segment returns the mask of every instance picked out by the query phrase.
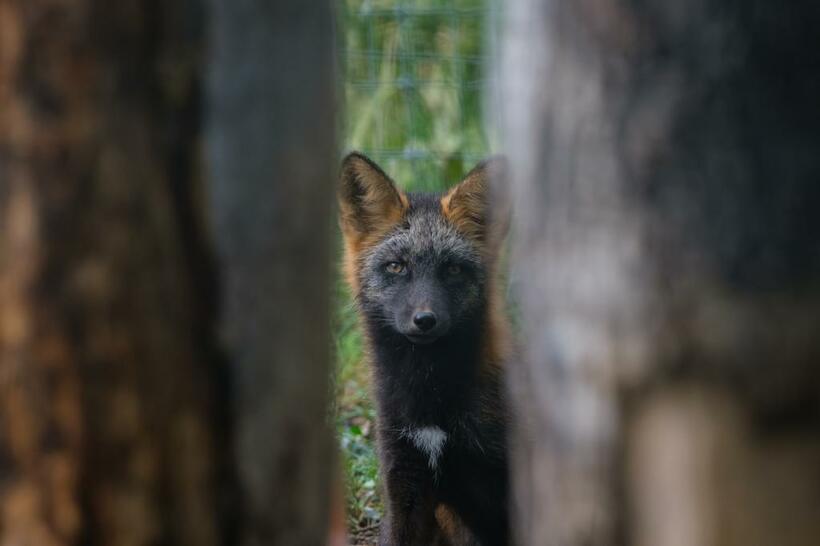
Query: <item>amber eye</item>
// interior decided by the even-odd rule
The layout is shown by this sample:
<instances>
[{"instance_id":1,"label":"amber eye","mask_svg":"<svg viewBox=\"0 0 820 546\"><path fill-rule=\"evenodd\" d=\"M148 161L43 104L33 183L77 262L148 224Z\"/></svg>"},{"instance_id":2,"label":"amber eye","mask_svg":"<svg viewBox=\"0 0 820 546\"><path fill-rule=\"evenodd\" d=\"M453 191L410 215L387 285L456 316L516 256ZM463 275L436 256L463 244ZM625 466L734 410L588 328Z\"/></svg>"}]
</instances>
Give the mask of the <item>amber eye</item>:
<instances>
[{"instance_id":1,"label":"amber eye","mask_svg":"<svg viewBox=\"0 0 820 546\"><path fill-rule=\"evenodd\" d=\"M406 265L401 262L390 262L386 264L385 269L388 273L399 275L405 273L406 269Z\"/></svg>"},{"instance_id":2,"label":"amber eye","mask_svg":"<svg viewBox=\"0 0 820 546\"><path fill-rule=\"evenodd\" d=\"M456 264L452 264L448 266L447 271L449 275L453 276L460 275L462 271L462 267Z\"/></svg>"}]
</instances>

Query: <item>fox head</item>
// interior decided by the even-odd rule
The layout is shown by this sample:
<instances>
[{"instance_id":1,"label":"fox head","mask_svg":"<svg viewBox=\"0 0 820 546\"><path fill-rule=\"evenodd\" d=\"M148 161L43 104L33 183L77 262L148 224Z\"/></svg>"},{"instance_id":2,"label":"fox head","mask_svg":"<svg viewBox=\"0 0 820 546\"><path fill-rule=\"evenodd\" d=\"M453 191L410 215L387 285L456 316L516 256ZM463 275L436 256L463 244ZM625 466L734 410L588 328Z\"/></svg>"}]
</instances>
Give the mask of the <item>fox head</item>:
<instances>
[{"instance_id":1,"label":"fox head","mask_svg":"<svg viewBox=\"0 0 820 546\"><path fill-rule=\"evenodd\" d=\"M390 330L415 344L429 344L483 320L499 250L507 230L509 214L505 199L490 194L490 178L501 176L506 169L504 158L492 158L479 164L458 184L444 194L403 193L373 161L358 153L351 153L343 160L339 188L341 223L345 244L347 277L366 321L373 327Z\"/></svg>"}]
</instances>

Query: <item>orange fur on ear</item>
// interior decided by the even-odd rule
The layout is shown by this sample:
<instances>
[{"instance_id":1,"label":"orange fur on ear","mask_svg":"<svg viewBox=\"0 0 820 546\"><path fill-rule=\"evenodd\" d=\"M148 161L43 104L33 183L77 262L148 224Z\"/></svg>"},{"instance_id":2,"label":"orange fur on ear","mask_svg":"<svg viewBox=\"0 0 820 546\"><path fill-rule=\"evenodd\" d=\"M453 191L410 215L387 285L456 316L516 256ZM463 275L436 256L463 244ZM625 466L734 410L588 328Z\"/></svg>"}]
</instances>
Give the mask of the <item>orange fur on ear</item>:
<instances>
[{"instance_id":1,"label":"orange fur on ear","mask_svg":"<svg viewBox=\"0 0 820 546\"><path fill-rule=\"evenodd\" d=\"M339 194L339 201L341 213L341 224L345 237L360 243L365 240L378 238L400 221L407 207L407 200L405 195L397 189L394 183L378 166L365 156L354 151L346 156L342 164Z\"/></svg>"},{"instance_id":2,"label":"orange fur on ear","mask_svg":"<svg viewBox=\"0 0 820 546\"><path fill-rule=\"evenodd\" d=\"M346 268L349 282L355 288L357 284L353 274L353 264L363 250L375 244L402 219L408 207L408 200L404 193L397 189L394 183L377 165L364 155L353 151L345 157L342 163L338 195L340 210L340 221L346 248Z\"/></svg>"},{"instance_id":3,"label":"orange fur on ear","mask_svg":"<svg viewBox=\"0 0 820 546\"><path fill-rule=\"evenodd\" d=\"M441 204L444 214L457 229L477 242L488 251L495 251L503 240L509 225L509 201L505 192L491 192L491 179L496 179L501 183L493 185L502 187L507 169L507 162L504 157L496 156L480 163L467 174L463 180L442 198Z\"/></svg>"}]
</instances>

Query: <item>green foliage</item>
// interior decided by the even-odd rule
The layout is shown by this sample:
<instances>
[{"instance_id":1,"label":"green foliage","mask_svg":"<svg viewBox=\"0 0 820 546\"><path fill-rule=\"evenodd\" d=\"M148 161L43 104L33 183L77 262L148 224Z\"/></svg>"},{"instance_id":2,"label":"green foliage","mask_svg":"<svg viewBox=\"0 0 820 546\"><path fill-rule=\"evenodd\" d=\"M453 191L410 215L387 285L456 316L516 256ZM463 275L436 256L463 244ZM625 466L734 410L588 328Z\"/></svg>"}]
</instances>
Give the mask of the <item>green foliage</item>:
<instances>
[{"instance_id":1,"label":"green foliage","mask_svg":"<svg viewBox=\"0 0 820 546\"><path fill-rule=\"evenodd\" d=\"M349 292L340 280L337 286L337 306L335 332L337 364L335 388L336 404L336 429L342 452L342 458L346 481L347 512L351 531L354 536L360 531L370 529L379 522L381 511L378 470L374 442L375 412L370 396L368 371L362 359L363 354L362 337L357 327L355 311Z\"/></svg>"},{"instance_id":2,"label":"green foliage","mask_svg":"<svg viewBox=\"0 0 820 546\"><path fill-rule=\"evenodd\" d=\"M487 40L488 10L484 1L474 0L407 0L348 0L340 6L346 115L345 126L345 147L366 152L401 184L410 189L434 191L452 183L488 152L489 146L482 114L486 58L483 53Z\"/></svg>"}]
</instances>

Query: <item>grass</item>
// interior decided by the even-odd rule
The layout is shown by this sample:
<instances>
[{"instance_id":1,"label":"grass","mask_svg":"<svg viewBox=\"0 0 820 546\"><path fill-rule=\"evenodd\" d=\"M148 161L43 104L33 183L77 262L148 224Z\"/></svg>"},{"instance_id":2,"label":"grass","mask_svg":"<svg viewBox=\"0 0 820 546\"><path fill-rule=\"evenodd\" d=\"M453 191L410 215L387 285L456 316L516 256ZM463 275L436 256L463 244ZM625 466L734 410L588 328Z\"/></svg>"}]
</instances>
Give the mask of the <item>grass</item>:
<instances>
[{"instance_id":1,"label":"grass","mask_svg":"<svg viewBox=\"0 0 820 546\"><path fill-rule=\"evenodd\" d=\"M345 84L346 119L343 123L345 149L359 149L374 159L405 190L438 191L455 182L491 149L482 115L488 7L490 0L339 0L341 63ZM380 482L374 442L375 412L370 394L369 370L363 360L363 341L357 326L355 310L349 293L340 279L336 291L335 344L337 359L335 389L335 423L346 475L349 527L354 544L370 544L382 512Z\"/></svg>"},{"instance_id":2,"label":"grass","mask_svg":"<svg viewBox=\"0 0 820 546\"><path fill-rule=\"evenodd\" d=\"M363 341L357 326L355 312L349 292L340 280L337 289L337 304L335 332L337 363L335 388L336 408L336 431L341 446L343 466L345 472L348 527L353 535L367 531L379 523L382 509L380 494L378 470L374 441L375 411L370 394L369 372L363 359Z\"/></svg>"}]
</instances>

